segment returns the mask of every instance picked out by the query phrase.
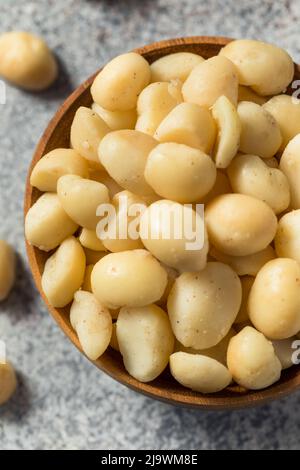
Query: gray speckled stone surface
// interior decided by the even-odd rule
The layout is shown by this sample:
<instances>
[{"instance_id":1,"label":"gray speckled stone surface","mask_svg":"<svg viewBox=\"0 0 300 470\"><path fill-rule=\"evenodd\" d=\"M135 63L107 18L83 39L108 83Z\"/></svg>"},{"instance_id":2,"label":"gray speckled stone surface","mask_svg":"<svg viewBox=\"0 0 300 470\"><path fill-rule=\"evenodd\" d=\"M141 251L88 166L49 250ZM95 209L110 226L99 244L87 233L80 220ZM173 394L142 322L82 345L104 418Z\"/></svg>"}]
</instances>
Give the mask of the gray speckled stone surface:
<instances>
[{"instance_id":1,"label":"gray speckled stone surface","mask_svg":"<svg viewBox=\"0 0 300 470\"><path fill-rule=\"evenodd\" d=\"M9 355L19 372L20 386L14 398L0 410L0 449L220 449L300 449L300 393L257 409L220 413L191 411L162 404L140 396L119 385L88 363L66 339L48 315L32 284L26 265L23 235L22 207L25 176L37 140L56 109L68 94L74 88L110 57L140 45L164 38L188 35L222 35L260 38L275 42L288 49L296 61L300 62L299 29L300 14L299 1L243 0L239 1L205 0L35 0L0 0L0 31L23 29L42 34L59 57L63 71L57 87L38 95L29 94L7 86L7 105L0 105L0 219L0 236L15 244L19 252L18 279L16 287L9 299L0 305L0 338L6 341Z\"/></svg>"}]
</instances>

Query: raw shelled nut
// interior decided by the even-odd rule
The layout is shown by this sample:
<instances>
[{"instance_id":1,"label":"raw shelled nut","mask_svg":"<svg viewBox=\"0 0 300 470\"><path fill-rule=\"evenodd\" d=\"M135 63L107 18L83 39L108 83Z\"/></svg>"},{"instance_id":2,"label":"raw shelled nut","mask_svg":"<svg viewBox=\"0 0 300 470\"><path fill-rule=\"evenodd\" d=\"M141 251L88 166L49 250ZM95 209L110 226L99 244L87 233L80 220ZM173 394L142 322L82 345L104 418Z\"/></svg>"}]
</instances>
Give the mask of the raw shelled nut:
<instances>
[{"instance_id":1,"label":"raw shelled nut","mask_svg":"<svg viewBox=\"0 0 300 470\"><path fill-rule=\"evenodd\" d=\"M152 204L143 214L140 220L140 236L143 243L148 250L159 260L163 263L181 272L188 271L199 271L205 267L207 259L208 247L208 242L206 230L201 216L191 208L169 200L161 200ZM190 232L190 238L187 238L185 234L185 228Z\"/></svg>"},{"instance_id":2,"label":"raw shelled nut","mask_svg":"<svg viewBox=\"0 0 300 470\"><path fill-rule=\"evenodd\" d=\"M86 262L84 251L79 242L73 237L65 239L55 253L46 261L41 282L43 290L48 300L53 307L64 307L72 301L75 293L82 285L84 277Z\"/></svg>"},{"instance_id":3,"label":"raw shelled nut","mask_svg":"<svg viewBox=\"0 0 300 470\"><path fill-rule=\"evenodd\" d=\"M144 172L149 152L159 143L151 136L135 130L121 130L109 133L102 141L99 147L99 158L102 164L113 179L122 187L136 194L148 196L154 194L153 190L147 183L144 177Z\"/></svg>"},{"instance_id":4,"label":"raw shelled nut","mask_svg":"<svg viewBox=\"0 0 300 470\"><path fill-rule=\"evenodd\" d=\"M291 209L300 209L300 187L299 183L300 173L300 134L297 134L288 144L284 151L280 160L280 170L284 173L288 180L289 185L291 194ZM300 100L299 102L299 108L300 106Z\"/></svg>"},{"instance_id":5,"label":"raw shelled nut","mask_svg":"<svg viewBox=\"0 0 300 470\"><path fill-rule=\"evenodd\" d=\"M174 142L180 144L182 144L202 150L204 152L210 152L214 144L216 133L216 125L209 110L202 106L192 103L181 103L174 108L162 121L155 132L154 137L160 142Z\"/></svg>"},{"instance_id":6,"label":"raw shelled nut","mask_svg":"<svg viewBox=\"0 0 300 470\"><path fill-rule=\"evenodd\" d=\"M44 251L49 251L55 248L64 240L71 235L78 229L78 225L69 217L63 208L58 196L54 193L44 193L33 205L26 214L25 221L25 235L28 242L32 245Z\"/></svg>"},{"instance_id":7,"label":"raw shelled nut","mask_svg":"<svg viewBox=\"0 0 300 470\"><path fill-rule=\"evenodd\" d=\"M225 95L235 106L237 102L238 92L238 81L237 70L233 62L222 56L216 56L202 62L194 68L183 85L182 91L185 102L194 103L210 108L220 96Z\"/></svg>"},{"instance_id":8,"label":"raw shelled nut","mask_svg":"<svg viewBox=\"0 0 300 470\"><path fill-rule=\"evenodd\" d=\"M280 128L274 117L265 108L254 103L245 101L238 104L237 110L241 125L240 145L239 148L243 153L260 156L262 158L270 158L274 156L279 149L282 143L282 138Z\"/></svg>"},{"instance_id":9,"label":"raw shelled nut","mask_svg":"<svg viewBox=\"0 0 300 470\"><path fill-rule=\"evenodd\" d=\"M115 309L122 306L135 307L141 307L157 301L162 297L167 284L167 273L160 264L150 253L145 250L133 250L117 253L112 253L107 255L96 264L93 270L91 278L93 292L100 302L109 308Z\"/></svg>"},{"instance_id":10,"label":"raw shelled nut","mask_svg":"<svg viewBox=\"0 0 300 470\"><path fill-rule=\"evenodd\" d=\"M70 137L71 145L75 151L92 163L96 163L100 166L98 155L98 148L101 141L106 134L110 132L110 129L101 117L97 113L90 109L85 107L80 107L76 113L72 123Z\"/></svg>"},{"instance_id":11,"label":"raw shelled nut","mask_svg":"<svg viewBox=\"0 0 300 470\"><path fill-rule=\"evenodd\" d=\"M300 133L300 100L295 97L287 95L279 95L273 97L263 105L263 108L269 112L275 119L279 125L281 131L282 139L282 144L279 151L283 151L288 144L296 135Z\"/></svg>"},{"instance_id":12,"label":"raw shelled nut","mask_svg":"<svg viewBox=\"0 0 300 470\"><path fill-rule=\"evenodd\" d=\"M276 168L270 168L262 159L255 155L238 155L232 162L227 171L232 189L236 193L244 194L255 197L265 202L274 210L275 214L279 214L289 207L290 201L290 189L288 179L282 171Z\"/></svg>"},{"instance_id":13,"label":"raw shelled nut","mask_svg":"<svg viewBox=\"0 0 300 470\"><path fill-rule=\"evenodd\" d=\"M239 83L243 85L251 86L254 91L262 95L273 95L278 94L285 90L293 78L294 72L294 65L292 59L286 51L274 45L260 41L245 39L232 41L220 50L220 55L229 59L234 63L238 71Z\"/></svg>"},{"instance_id":14,"label":"raw shelled nut","mask_svg":"<svg viewBox=\"0 0 300 470\"><path fill-rule=\"evenodd\" d=\"M136 123L137 117L137 113L135 109L124 111L110 111L102 107L96 103L93 103L92 110L98 114L100 118L104 121L111 130L130 129L134 129Z\"/></svg>"},{"instance_id":15,"label":"raw shelled nut","mask_svg":"<svg viewBox=\"0 0 300 470\"><path fill-rule=\"evenodd\" d=\"M14 284L16 275L16 258L15 253L12 247L4 240L0 240L0 301L5 300L9 294Z\"/></svg>"},{"instance_id":16,"label":"raw shelled nut","mask_svg":"<svg viewBox=\"0 0 300 470\"><path fill-rule=\"evenodd\" d=\"M182 385L195 391L203 393L215 393L220 391L229 386L232 380L232 376L228 370L224 365L212 358L198 354L191 354L184 352L175 352L170 357L170 368L172 376Z\"/></svg>"},{"instance_id":17,"label":"raw shelled nut","mask_svg":"<svg viewBox=\"0 0 300 470\"><path fill-rule=\"evenodd\" d=\"M63 175L72 174L87 178L89 174L88 162L78 154L78 153L71 149L60 149L56 149L43 156L37 163L33 169L30 178L30 184L35 187L44 192L56 192L58 179Z\"/></svg>"},{"instance_id":18,"label":"raw shelled nut","mask_svg":"<svg viewBox=\"0 0 300 470\"><path fill-rule=\"evenodd\" d=\"M216 182L216 169L210 157L199 149L194 148L181 144L169 143L159 145L152 150L148 157L145 169L145 179L157 194L164 198L183 203L188 203L199 200L210 192Z\"/></svg>"},{"instance_id":19,"label":"raw shelled nut","mask_svg":"<svg viewBox=\"0 0 300 470\"><path fill-rule=\"evenodd\" d=\"M175 79L179 79L183 82L187 79L189 75L195 66L205 61L201 56L193 53L185 52L176 52L178 53L169 54L160 58L155 61L150 65L151 73L151 81L154 82L170 81Z\"/></svg>"},{"instance_id":20,"label":"raw shelled nut","mask_svg":"<svg viewBox=\"0 0 300 470\"><path fill-rule=\"evenodd\" d=\"M168 299L168 311L173 331L179 342L185 346L200 350L212 347L218 344L228 333L235 320L241 306L242 294L241 284L239 278L233 270L228 266L224 264L215 262L209 262L204 270L194 273L184 273L176 279Z\"/></svg>"},{"instance_id":21,"label":"raw shelled nut","mask_svg":"<svg viewBox=\"0 0 300 470\"><path fill-rule=\"evenodd\" d=\"M80 290L75 293L73 302L70 311L70 319L72 326L76 332L82 349L89 359L94 360L98 359L106 350L110 342L112 334L112 319L108 309L101 305L101 304L92 293Z\"/></svg>"},{"instance_id":22,"label":"raw shelled nut","mask_svg":"<svg viewBox=\"0 0 300 470\"><path fill-rule=\"evenodd\" d=\"M220 251L233 256L244 256L253 254L264 249L271 243L275 236L277 228L277 219L274 213L267 204L253 197L240 194L226 194L219 197L210 202L206 209L206 223L210 241Z\"/></svg>"},{"instance_id":23,"label":"raw shelled nut","mask_svg":"<svg viewBox=\"0 0 300 470\"><path fill-rule=\"evenodd\" d=\"M286 214L279 220L277 233L275 239L275 245L276 253L278 257L287 258L291 258L295 260L300 263L300 209L293 211Z\"/></svg>"},{"instance_id":24,"label":"raw shelled nut","mask_svg":"<svg viewBox=\"0 0 300 470\"><path fill-rule=\"evenodd\" d=\"M254 390L258 390L266 388L279 380L281 375L281 364L275 353L272 343L261 333L250 327L246 327L233 338L232 338L229 344L227 358L228 368L232 375L235 382L247 389Z\"/></svg>"},{"instance_id":25,"label":"raw shelled nut","mask_svg":"<svg viewBox=\"0 0 300 470\"><path fill-rule=\"evenodd\" d=\"M0 359L0 405L2 405L8 401L11 398L15 391L17 386L17 381L16 374L12 365L10 362L6 362L2 363Z\"/></svg>"},{"instance_id":26,"label":"raw shelled nut","mask_svg":"<svg viewBox=\"0 0 300 470\"><path fill-rule=\"evenodd\" d=\"M39 91L48 88L56 79L58 72L57 64L53 54L48 47L46 43L42 38L27 32L15 31L3 33L0 37L0 54L1 58L0 65L0 75L12 83L20 87L33 91Z\"/></svg>"},{"instance_id":27,"label":"raw shelled nut","mask_svg":"<svg viewBox=\"0 0 300 470\"><path fill-rule=\"evenodd\" d=\"M59 178L57 185L57 193L62 206L71 219L79 225L90 230L95 230L99 219L97 215L97 208L102 204L109 203L109 193L107 187L101 183L74 175L66 175Z\"/></svg>"},{"instance_id":28,"label":"raw shelled nut","mask_svg":"<svg viewBox=\"0 0 300 470\"><path fill-rule=\"evenodd\" d=\"M299 294L300 282L300 265L294 260L286 258L278 258L269 262L261 269L256 278L250 293L248 307L249 317L254 326L267 337L274 340L286 339L297 334L300 330L300 298Z\"/></svg>"},{"instance_id":29,"label":"raw shelled nut","mask_svg":"<svg viewBox=\"0 0 300 470\"><path fill-rule=\"evenodd\" d=\"M117 337L118 343L124 362L125 368L133 377L142 382L150 382L163 372L167 365L174 348L174 338L169 321L168 316L162 309L155 305L149 305L144 307L134 308L123 307L120 311L117 322Z\"/></svg>"},{"instance_id":30,"label":"raw shelled nut","mask_svg":"<svg viewBox=\"0 0 300 470\"><path fill-rule=\"evenodd\" d=\"M91 93L95 102L104 108L110 111L125 111L133 109L136 106L138 94L149 84L151 77L151 71L148 63L141 55L131 52L119 56L110 61L100 72L96 78L91 88Z\"/></svg>"}]
</instances>

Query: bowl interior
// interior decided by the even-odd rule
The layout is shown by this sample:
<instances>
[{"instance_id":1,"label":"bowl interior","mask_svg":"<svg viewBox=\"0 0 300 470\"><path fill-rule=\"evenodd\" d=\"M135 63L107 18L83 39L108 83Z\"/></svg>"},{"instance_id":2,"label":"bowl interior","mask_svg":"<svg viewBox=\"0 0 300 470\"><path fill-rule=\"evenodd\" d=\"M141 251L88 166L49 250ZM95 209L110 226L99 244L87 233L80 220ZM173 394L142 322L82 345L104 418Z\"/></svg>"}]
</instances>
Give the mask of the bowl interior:
<instances>
[{"instance_id":1,"label":"bowl interior","mask_svg":"<svg viewBox=\"0 0 300 470\"><path fill-rule=\"evenodd\" d=\"M186 405L199 408L214 409L236 408L253 405L276 398L280 397L294 390L300 386L300 369L295 367L283 372L280 382L262 391L247 391L239 386L235 385L217 394L207 395L196 393L184 388L172 378L168 370L153 382L145 384L139 382L133 378L126 372L120 355L109 347L105 354L98 360L93 363L113 378L135 390L157 399L176 404ZM39 143L32 161L29 174L37 161L46 153L58 147L69 147L69 137L71 124L75 113L79 106L91 106L92 100L89 89L95 75L94 75L78 88L65 102L58 111L50 123ZM218 54L220 48L231 40L227 38L217 37L192 37L190 38L181 38L159 42L137 49L150 63L162 56L170 53L186 51L196 53L208 58ZM69 306L62 309L55 309L50 305L41 288L41 276L45 262L49 255L27 244L27 252L30 265L36 285L51 314L70 340L82 352L77 337L70 324L69 317ZM26 214L28 210L41 194L37 189L31 187L28 178L26 188L24 213ZM299 67L295 66L295 78L300 79Z\"/></svg>"}]
</instances>

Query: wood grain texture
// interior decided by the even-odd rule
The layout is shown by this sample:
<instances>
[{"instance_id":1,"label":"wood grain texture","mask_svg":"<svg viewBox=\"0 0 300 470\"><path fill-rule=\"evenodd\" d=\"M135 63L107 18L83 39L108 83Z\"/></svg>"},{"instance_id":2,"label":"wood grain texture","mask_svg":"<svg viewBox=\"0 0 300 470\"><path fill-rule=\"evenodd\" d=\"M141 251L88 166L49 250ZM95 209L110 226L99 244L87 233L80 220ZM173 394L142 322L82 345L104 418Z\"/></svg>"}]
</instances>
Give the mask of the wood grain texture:
<instances>
[{"instance_id":1,"label":"wood grain texture","mask_svg":"<svg viewBox=\"0 0 300 470\"><path fill-rule=\"evenodd\" d=\"M236 385L232 386L218 394L204 395L185 389L172 378L168 370L153 382L145 384L138 382L126 372L120 355L116 352L109 348L103 356L94 363L97 367L121 383L136 391L171 404L214 410L233 409L257 405L287 395L300 387L300 368L294 367L283 372L280 382L263 391L247 391ZM90 87L97 72L77 88L71 96L65 101L49 124L38 145L32 160L28 175L26 186L24 209L24 215L41 194L37 189L31 187L29 177L34 166L41 157L48 152L58 147L69 147L69 137L71 124L76 111L79 106L90 106L92 102ZM170 53L187 51L196 53L208 58L218 54L220 48L229 42L230 38L218 37L189 37L168 40L155 43L135 50L146 58L150 63L162 56ZM41 275L44 264L49 255L31 246L26 242L27 255L35 283L52 316L66 335L82 353L77 337L70 324L69 317L69 306L62 309L56 309L51 306L43 292L41 285ZM300 79L300 67L295 64L295 79Z\"/></svg>"}]
</instances>

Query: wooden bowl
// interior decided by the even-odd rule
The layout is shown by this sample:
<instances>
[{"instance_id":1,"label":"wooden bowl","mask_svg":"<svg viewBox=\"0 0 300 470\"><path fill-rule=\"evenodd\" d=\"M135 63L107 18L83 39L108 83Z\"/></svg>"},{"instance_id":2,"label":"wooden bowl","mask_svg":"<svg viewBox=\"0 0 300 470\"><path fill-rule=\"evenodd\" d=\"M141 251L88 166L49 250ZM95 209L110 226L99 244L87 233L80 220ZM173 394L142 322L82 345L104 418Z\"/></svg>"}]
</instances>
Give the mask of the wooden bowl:
<instances>
[{"instance_id":1,"label":"wooden bowl","mask_svg":"<svg viewBox=\"0 0 300 470\"><path fill-rule=\"evenodd\" d=\"M120 354L109 348L103 356L94 363L97 367L121 383L136 391L168 403L206 409L219 409L240 408L259 404L285 395L297 389L300 385L300 369L295 367L283 372L280 382L263 391L247 391L238 386L234 385L219 393L211 395L203 395L184 388L172 378L168 370L153 382L144 384L137 381L126 372ZM75 112L79 106L90 106L92 102L90 87L96 74L77 88L71 96L65 101L49 124L38 145L30 167L26 186L25 203L24 210L25 214L40 195L39 191L30 185L29 176L33 167L44 154L58 147L68 147L70 128ZM173 52L187 51L199 54L205 58L217 55L221 47L228 43L231 39L222 37L188 37L162 41L135 50L146 58L150 63L162 56ZM69 306L62 309L53 308L49 303L41 287L41 276L46 259L50 255L33 247L26 243L29 262L36 285L51 314L66 335L82 353L77 337L70 324L69 317ZM295 65L295 78L300 79L300 68Z\"/></svg>"}]
</instances>

